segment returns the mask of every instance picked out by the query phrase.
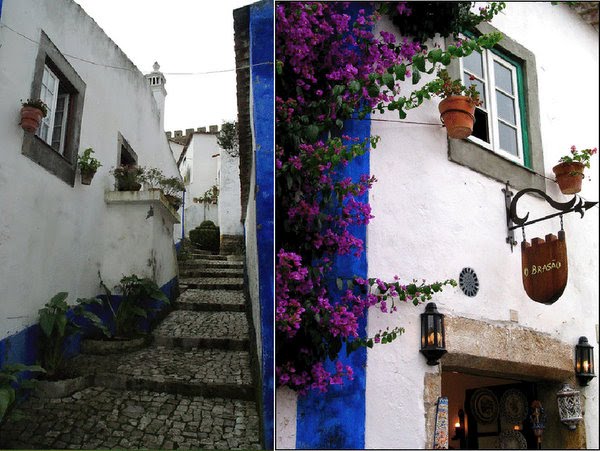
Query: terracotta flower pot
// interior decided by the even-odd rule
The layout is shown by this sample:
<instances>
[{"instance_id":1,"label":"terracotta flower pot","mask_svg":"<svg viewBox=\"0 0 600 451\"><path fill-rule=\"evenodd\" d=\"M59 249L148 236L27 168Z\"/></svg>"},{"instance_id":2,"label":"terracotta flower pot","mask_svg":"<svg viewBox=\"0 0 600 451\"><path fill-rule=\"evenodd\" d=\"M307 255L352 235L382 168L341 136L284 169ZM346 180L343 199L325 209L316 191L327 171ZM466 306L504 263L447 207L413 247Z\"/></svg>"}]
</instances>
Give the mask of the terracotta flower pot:
<instances>
[{"instance_id":1,"label":"terracotta flower pot","mask_svg":"<svg viewBox=\"0 0 600 451\"><path fill-rule=\"evenodd\" d=\"M94 169L94 171L88 170L81 170L81 183L85 185L90 185L93 178L96 172Z\"/></svg>"},{"instance_id":2,"label":"terracotta flower pot","mask_svg":"<svg viewBox=\"0 0 600 451\"><path fill-rule=\"evenodd\" d=\"M44 115L43 111L37 108L29 106L23 106L21 110L21 120L20 124L23 129L27 132L31 133L35 133L38 129Z\"/></svg>"},{"instance_id":3,"label":"terracotta flower pot","mask_svg":"<svg viewBox=\"0 0 600 451\"><path fill-rule=\"evenodd\" d=\"M452 96L445 99L440 102L439 107L442 122L445 126L449 137L456 139L464 139L471 135L473 130L475 106L470 97L464 96Z\"/></svg>"},{"instance_id":4,"label":"terracotta flower pot","mask_svg":"<svg viewBox=\"0 0 600 451\"><path fill-rule=\"evenodd\" d=\"M173 208L174 210L178 210L181 205L182 201L181 199L175 196L169 195L165 195L165 196L169 203Z\"/></svg>"},{"instance_id":5,"label":"terracotta flower pot","mask_svg":"<svg viewBox=\"0 0 600 451\"><path fill-rule=\"evenodd\" d=\"M556 180L562 193L565 194L574 194L580 192L583 178L584 178L584 164L577 162L573 162L569 163L561 163L552 168L556 176Z\"/></svg>"}]
</instances>

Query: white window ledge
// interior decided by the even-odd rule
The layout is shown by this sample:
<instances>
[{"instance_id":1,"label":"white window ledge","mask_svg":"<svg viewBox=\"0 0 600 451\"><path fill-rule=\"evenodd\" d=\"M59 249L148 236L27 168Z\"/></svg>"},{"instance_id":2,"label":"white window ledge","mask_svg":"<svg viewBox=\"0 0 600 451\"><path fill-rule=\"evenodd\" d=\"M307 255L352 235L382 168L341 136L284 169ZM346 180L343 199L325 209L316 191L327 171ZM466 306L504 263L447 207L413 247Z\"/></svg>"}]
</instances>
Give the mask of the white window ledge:
<instances>
[{"instance_id":1,"label":"white window ledge","mask_svg":"<svg viewBox=\"0 0 600 451\"><path fill-rule=\"evenodd\" d=\"M149 191L109 191L105 192L105 202L108 204L147 204L154 205L160 208L164 209L166 216L172 219L174 224L180 224L180 219L179 214L173 209L161 191L157 190L153 190Z\"/></svg>"}]
</instances>

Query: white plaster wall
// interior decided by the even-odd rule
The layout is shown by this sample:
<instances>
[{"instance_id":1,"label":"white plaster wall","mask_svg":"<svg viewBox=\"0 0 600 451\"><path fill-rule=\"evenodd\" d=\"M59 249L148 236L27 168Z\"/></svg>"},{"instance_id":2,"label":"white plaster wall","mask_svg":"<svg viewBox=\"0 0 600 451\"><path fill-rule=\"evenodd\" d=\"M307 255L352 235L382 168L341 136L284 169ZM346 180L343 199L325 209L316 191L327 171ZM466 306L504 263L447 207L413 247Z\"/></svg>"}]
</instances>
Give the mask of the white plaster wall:
<instances>
[{"instance_id":1,"label":"white plaster wall","mask_svg":"<svg viewBox=\"0 0 600 451\"><path fill-rule=\"evenodd\" d=\"M531 301L522 288L520 247L515 247L513 254L505 242L506 225L503 184L449 161L446 132L441 126L372 121L371 134L381 136L381 143L370 153L371 171L378 180L369 194L374 217L367 230L368 276L391 280L395 274L405 281L424 278L429 282L458 277L462 267L472 267L479 277L480 291L474 299L463 295L459 288L447 288L433 299L442 313L502 324L509 321L509 309L518 311L520 325L544 332L574 347L579 336L586 335L595 348L595 357L598 362L598 222L598 208L590 209L582 220L576 213L564 216L569 262L569 283L561 299L550 307ZM597 147L599 143L598 128L598 33L564 5L551 6L549 2L509 2L505 10L491 24L535 54L539 87L540 118L546 176L553 178L551 169L574 143L578 148ZM439 371L438 367L430 367L419 352L420 316L425 307L402 303L394 315L371 311L368 320L368 333L371 337L381 328L403 326L407 331L393 343L368 349L367 364L365 447L373 449L422 449L426 442L423 396L425 373ZM277 389L276 441L279 448L295 447L296 439L296 404L293 394ZM581 391L586 398L586 431L588 448L598 448L598 377ZM439 124L438 99L408 113L407 121ZM590 200L598 200L599 161L596 155L580 196ZM554 212L543 200L527 196L519 201L519 214L531 210L531 217L539 217ZM527 239L560 230L559 219L527 227ZM547 182L547 194L560 201L568 200L553 182ZM396 113L386 113L373 118L399 120ZM394 32L389 21L383 19L379 28ZM515 237L521 241L520 231Z\"/></svg>"},{"instance_id":2,"label":"white plaster wall","mask_svg":"<svg viewBox=\"0 0 600 451\"><path fill-rule=\"evenodd\" d=\"M372 135L381 135L381 143L371 154L371 171L378 179L371 192L370 200L375 218L368 228L368 254L369 276L390 279L397 274L403 280L424 278L430 281L457 278L462 267L471 266L479 276L480 290L475 299L463 295L459 288L447 289L433 300L444 314L474 318L498 324L509 319L509 309L518 311L520 325L544 332L574 347L580 334L594 339L598 315L598 210L594 207L582 220L575 213L564 217L569 259L569 283L561 299L551 306L535 303L528 298L522 287L520 247L512 253L505 241L506 223L501 183L449 161L445 129L435 126L378 122L372 122ZM544 157L547 177L552 177L551 169L574 143L579 148L598 147L598 33L564 6L553 7L548 3L513 3L491 24L536 54ZM419 351L419 316L425 307L403 304L394 316L373 311L369 315L368 331L371 336L383 327L401 325L407 331L394 344L376 347L368 352L366 403L366 448L423 448L426 442L423 400L424 372L438 372L438 367L428 367ZM588 448L598 448L598 383L596 379L581 392L587 396L586 428ZM531 211L531 217L541 217L554 211L541 199L528 197L519 203L519 212ZM407 120L434 123L439 121L436 100L408 114ZM592 169L580 195L591 200L598 199L598 158L594 157ZM559 231L559 218L526 228L527 239ZM567 201L553 182L547 182L548 194L557 200ZM577 82L567 82L565 69L577 67ZM585 87L585 95L569 95L559 87L569 84L568 92ZM394 113L383 114L384 119L398 119Z\"/></svg>"},{"instance_id":3,"label":"white plaster wall","mask_svg":"<svg viewBox=\"0 0 600 451\"><path fill-rule=\"evenodd\" d=\"M246 260L245 265L247 276L248 289L252 310L252 319L255 330L255 337L257 345L257 356L260 367L260 372L262 375L262 361L260 300L259 281L260 273L259 269L256 221L256 203L254 200L254 195L256 188L255 160L253 155L252 168L250 176L249 200L247 205L245 223L244 227L245 233L245 247L246 251L245 256Z\"/></svg>"},{"instance_id":4,"label":"white plaster wall","mask_svg":"<svg viewBox=\"0 0 600 451\"><path fill-rule=\"evenodd\" d=\"M0 133L3 157L0 172L0 296L2 303L0 318L0 339L17 332L37 321L37 310L58 291L69 291L69 300L101 294L97 273L110 254L105 245L113 237L103 191L113 189L114 179L107 172L117 164L117 133L121 133L139 156L139 165L159 167L168 176L177 175L178 171L160 123L158 109L145 78L126 56L79 6L70 0L4 0L2 8L2 22L37 42L42 28L87 85L85 98L80 139L80 150L93 146L96 156L103 164L89 186L81 186L78 175L74 187L69 186L22 154L23 131L19 125L20 100L28 98L38 49L36 45L4 27L0 31ZM131 253L116 263L123 274L130 275L142 260L146 264L145 251ZM173 260L158 277L157 284L162 285L176 275L176 266ZM114 69L85 62L81 59L124 68Z\"/></svg>"},{"instance_id":5,"label":"white plaster wall","mask_svg":"<svg viewBox=\"0 0 600 451\"><path fill-rule=\"evenodd\" d=\"M243 230L241 219L239 157L232 157L225 151L221 149L220 166L220 180L219 207L218 211L220 228L220 235L243 235Z\"/></svg>"},{"instance_id":6,"label":"white plaster wall","mask_svg":"<svg viewBox=\"0 0 600 451\"><path fill-rule=\"evenodd\" d=\"M177 162L185 146L181 144L172 141L168 141L168 143L170 147L173 154L174 160ZM185 173L185 172L182 168L181 173L182 177L184 177Z\"/></svg>"},{"instance_id":7,"label":"white plaster wall","mask_svg":"<svg viewBox=\"0 0 600 451\"><path fill-rule=\"evenodd\" d=\"M218 185L218 162L220 150L217 144L216 134L195 132L188 147L186 158L191 153L190 159L193 161L192 168L192 180L188 188L190 198L202 196L210 188L214 185Z\"/></svg>"},{"instance_id":8,"label":"white plaster wall","mask_svg":"<svg viewBox=\"0 0 600 451\"><path fill-rule=\"evenodd\" d=\"M188 207L186 204L185 213L185 232L186 236L189 236L189 231L199 226L203 221L208 220L212 221L215 225L219 226L218 204L193 203Z\"/></svg>"}]
</instances>

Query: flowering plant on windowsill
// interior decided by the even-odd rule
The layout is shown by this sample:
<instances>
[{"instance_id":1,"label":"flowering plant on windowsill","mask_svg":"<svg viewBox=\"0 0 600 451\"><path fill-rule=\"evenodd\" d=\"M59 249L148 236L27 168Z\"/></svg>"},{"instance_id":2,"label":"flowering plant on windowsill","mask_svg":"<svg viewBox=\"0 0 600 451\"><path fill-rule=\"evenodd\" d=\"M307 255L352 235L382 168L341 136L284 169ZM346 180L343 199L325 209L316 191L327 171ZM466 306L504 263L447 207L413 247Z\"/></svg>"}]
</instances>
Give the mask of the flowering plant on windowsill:
<instances>
[{"instance_id":1,"label":"flowering plant on windowsill","mask_svg":"<svg viewBox=\"0 0 600 451\"><path fill-rule=\"evenodd\" d=\"M483 103L480 99L480 94L477 90L475 84L472 84L468 87L462 84L460 80L452 80L449 75L447 69L440 69L437 74L438 78L434 80L426 85L430 93L438 96L444 99L454 96L464 96L469 97L474 105L478 106ZM473 80L475 79L472 75L469 79Z\"/></svg>"},{"instance_id":2,"label":"flowering plant on windowsill","mask_svg":"<svg viewBox=\"0 0 600 451\"><path fill-rule=\"evenodd\" d=\"M597 153L597 148L589 149L585 149L578 151L574 144L571 148L571 153L564 156L559 159L559 163L572 163L577 162L583 164L586 168L590 169L590 162L591 156Z\"/></svg>"}]
</instances>

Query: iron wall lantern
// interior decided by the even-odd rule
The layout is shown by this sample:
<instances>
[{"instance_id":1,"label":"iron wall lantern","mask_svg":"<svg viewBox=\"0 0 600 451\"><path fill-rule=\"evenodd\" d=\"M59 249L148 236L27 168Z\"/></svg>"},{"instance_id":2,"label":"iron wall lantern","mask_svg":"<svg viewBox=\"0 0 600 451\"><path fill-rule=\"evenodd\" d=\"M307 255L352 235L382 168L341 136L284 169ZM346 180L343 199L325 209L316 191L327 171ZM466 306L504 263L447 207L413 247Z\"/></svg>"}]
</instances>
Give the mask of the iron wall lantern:
<instances>
[{"instance_id":1,"label":"iron wall lantern","mask_svg":"<svg viewBox=\"0 0 600 451\"><path fill-rule=\"evenodd\" d=\"M575 374L581 386L587 386L589 381L596 376L594 373L593 348L588 342L587 336L581 336L575 348Z\"/></svg>"},{"instance_id":2,"label":"iron wall lantern","mask_svg":"<svg viewBox=\"0 0 600 451\"><path fill-rule=\"evenodd\" d=\"M427 365L438 365L438 360L447 352L445 346L444 315L438 312L435 303L428 303L425 308L425 312L421 314L421 347L420 351L427 359Z\"/></svg>"},{"instance_id":3,"label":"iron wall lantern","mask_svg":"<svg viewBox=\"0 0 600 451\"><path fill-rule=\"evenodd\" d=\"M570 430L575 430L578 424L582 419L582 412L580 396L580 392L575 390L568 384L563 384L563 386L557 394L558 408L561 422L565 424Z\"/></svg>"}]
</instances>

